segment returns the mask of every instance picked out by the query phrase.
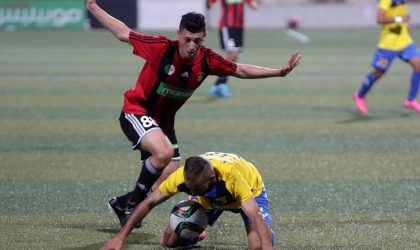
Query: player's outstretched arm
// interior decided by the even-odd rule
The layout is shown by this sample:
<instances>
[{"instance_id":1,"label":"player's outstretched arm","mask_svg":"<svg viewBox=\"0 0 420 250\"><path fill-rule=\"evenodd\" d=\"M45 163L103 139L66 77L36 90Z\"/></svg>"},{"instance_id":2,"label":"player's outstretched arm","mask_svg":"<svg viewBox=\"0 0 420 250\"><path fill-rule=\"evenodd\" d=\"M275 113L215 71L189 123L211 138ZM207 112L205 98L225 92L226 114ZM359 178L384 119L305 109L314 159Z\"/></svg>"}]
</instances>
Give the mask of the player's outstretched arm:
<instances>
[{"instance_id":1,"label":"player's outstretched arm","mask_svg":"<svg viewBox=\"0 0 420 250\"><path fill-rule=\"evenodd\" d=\"M385 25L383 24L398 23L406 22L410 21L410 15L408 14L400 16L395 17L391 17L387 16L387 12L384 10L380 8L378 8L377 13L376 20L378 24Z\"/></svg>"},{"instance_id":2,"label":"player's outstretched arm","mask_svg":"<svg viewBox=\"0 0 420 250\"><path fill-rule=\"evenodd\" d=\"M288 61L282 68L278 69L262 67L257 66L253 65L243 64L237 64L237 68L233 76L240 78L247 79L253 79L273 77L283 77L290 73L300 62L301 58L301 54L298 52L294 52L296 53L292 54Z\"/></svg>"},{"instance_id":3,"label":"player's outstretched arm","mask_svg":"<svg viewBox=\"0 0 420 250\"><path fill-rule=\"evenodd\" d=\"M254 198L251 198L247 200L242 202L241 203L241 207L245 214L249 217L252 222L255 222L256 226L256 230L259 236L261 247L264 250L271 250L273 249L271 236L272 237L270 226L268 225L263 217L257 204ZM255 244L258 245L260 244Z\"/></svg>"},{"instance_id":4,"label":"player's outstretched arm","mask_svg":"<svg viewBox=\"0 0 420 250\"><path fill-rule=\"evenodd\" d=\"M107 242L100 250L121 250L125 240L129 234L133 229L138 222L142 221L153 208L168 199L164 195L158 188L149 195L145 200L138 205L129 218L124 226L120 229L119 233Z\"/></svg>"},{"instance_id":5,"label":"player's outstretched arm","mask_svg":"<svg viewBox=\"0 0 420 250\"><path fill-rule=\"evenodd\" d=\"M129 43L129 34L131 30L131 29L122 22L119 20L111 16L101 8L97 5L97 1L95 0L87 0L86 4L87 8L94 17L108 30L116 37L121 41Z\"/></svg>"}]
</instances>

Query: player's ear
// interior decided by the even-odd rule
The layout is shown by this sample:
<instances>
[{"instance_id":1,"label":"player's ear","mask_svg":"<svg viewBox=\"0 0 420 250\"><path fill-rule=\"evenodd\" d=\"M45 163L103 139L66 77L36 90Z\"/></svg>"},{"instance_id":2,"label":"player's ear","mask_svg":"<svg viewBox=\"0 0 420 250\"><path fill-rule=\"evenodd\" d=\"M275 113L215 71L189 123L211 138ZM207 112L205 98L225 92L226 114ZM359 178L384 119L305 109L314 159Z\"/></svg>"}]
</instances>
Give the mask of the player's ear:
<instances>
[{"instance_id":1,"label":"player's ear","mask_svg":"<svg viewBox=\"0 0 420 250\"><path fill-rule=\"evenodd\" d=\"M216 172L215 172L213 168L213 171L210 177L211 180L216 180L217 178Z\"/></svg>"}]
</instances>

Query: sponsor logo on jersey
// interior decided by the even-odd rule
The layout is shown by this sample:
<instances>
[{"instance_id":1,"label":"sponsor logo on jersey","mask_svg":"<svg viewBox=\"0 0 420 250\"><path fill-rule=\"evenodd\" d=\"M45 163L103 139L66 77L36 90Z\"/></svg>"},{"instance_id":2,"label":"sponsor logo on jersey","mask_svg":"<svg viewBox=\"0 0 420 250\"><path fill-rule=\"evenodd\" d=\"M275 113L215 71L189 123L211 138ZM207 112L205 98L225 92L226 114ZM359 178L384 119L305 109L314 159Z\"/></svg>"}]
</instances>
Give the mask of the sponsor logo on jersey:
<instances>
[{"instance_id":1,"label":"sponsor logo on jersey","mask_svg":"<svg viewBox=\"0 0 420 250\"><path fill-rule=\"evenodd\" d=\"M401 25L397 25L397 26L390 28L389 29L390 33L397 34L395 35L400 35L402 30L402 29Z\"/></svg>"},{"instance_id":2,"label":"sponsor logo on jersey","mask_svg":"<svg viewBox=\"0 0 420 250\"><path fill-rule=\"evenodd\" d=\"M157 90L157 92L159 95L167 97L178 100L185 100L192 96L193 90L188 89L174 86L172 86L163 82L160 82L160 84Z\"/></svg>"}]
</instances>

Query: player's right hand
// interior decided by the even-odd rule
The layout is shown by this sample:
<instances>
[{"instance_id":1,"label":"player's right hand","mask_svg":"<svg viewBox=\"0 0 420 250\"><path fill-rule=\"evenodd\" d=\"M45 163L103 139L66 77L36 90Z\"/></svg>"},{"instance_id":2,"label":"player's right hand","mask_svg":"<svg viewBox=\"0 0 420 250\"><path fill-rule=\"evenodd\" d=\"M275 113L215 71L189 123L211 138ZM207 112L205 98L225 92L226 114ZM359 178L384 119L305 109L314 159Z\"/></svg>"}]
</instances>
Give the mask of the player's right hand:
<instances>
[{"instance_id":1,"label":"player's right hand","mask_svg":"<svg viewBox=\"0 0 420 250\"><path fill-rule=\"evenodd\" d=\"M125 240L123 240L117 236L106 242L106 244L100 249L103 250L118 250L122 249L122 248L124 241Z\"/></svg>"}]
</instances>

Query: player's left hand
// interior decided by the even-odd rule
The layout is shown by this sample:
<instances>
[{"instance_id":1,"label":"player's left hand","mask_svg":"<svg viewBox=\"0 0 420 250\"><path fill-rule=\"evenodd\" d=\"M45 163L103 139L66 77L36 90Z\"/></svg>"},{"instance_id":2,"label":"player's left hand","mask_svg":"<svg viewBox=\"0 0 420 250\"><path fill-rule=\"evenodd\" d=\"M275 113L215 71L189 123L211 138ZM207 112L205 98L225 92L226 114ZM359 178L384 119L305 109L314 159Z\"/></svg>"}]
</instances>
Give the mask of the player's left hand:
<instances>
[{"instance_id":1,"label":"player's left hand","mask_svg":"<svg viewBox=\"0 0 420 250\"><path fill-rule=\"evenodd\" d=\"M280 70L279 76L281 76L283 77L290 73L300 62L301 58L301 54L298 52L294 52L290 58L289 57L288 63L285 64Z\"/></svg>"},{"instance_id":2,"label":"player's left hand","mask_svg":"<svg viewBox=\"0 0 420 250\"><path fill-rule=\"evenodd\" d=\"M124 241L116 236L108 241L106 243L101 249L102 250L118 250L122 249L122 248Z\"/></svg>"}]
</instances>

